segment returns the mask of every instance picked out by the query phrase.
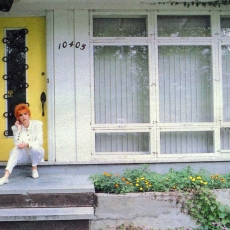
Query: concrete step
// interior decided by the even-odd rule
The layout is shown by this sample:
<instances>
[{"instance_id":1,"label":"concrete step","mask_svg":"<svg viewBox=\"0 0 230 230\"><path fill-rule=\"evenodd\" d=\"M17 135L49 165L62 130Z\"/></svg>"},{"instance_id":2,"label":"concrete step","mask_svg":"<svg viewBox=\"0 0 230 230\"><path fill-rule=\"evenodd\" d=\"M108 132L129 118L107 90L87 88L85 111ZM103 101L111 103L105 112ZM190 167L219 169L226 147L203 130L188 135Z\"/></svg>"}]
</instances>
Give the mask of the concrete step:
<instances>
[{"instance_id":1,"label":"concrete step","mask_svg":"<svg viewBox=\"0 0 230 230\"><path fill-rule=\"evenodd\" d=\"M95 200L94 187L91 181L88 180L89 175L55 174L55 171L54 174L47 175L41 175L38 179L34 179L27 175L16 175L11 177L9 183L4 185L0 186L0 208L29 208L40 207L44 208L75 207L95 207Z\"/></svg>"},{"instance_id":2,"label":"concrete step","mask_svg":"<svg viewBox=\"0 0 230 230\"><path fill-rule=\"evenodd\" d=\"M66 208L27 208L5 209L0 209L0 221L32 221L38 221L45 220L43 221L56 220L85 220L94 219L94 211L93 207L70 207Z\"/></svg>"},{"instance_id":3,"label":"concrete step","mask_svg":"<svg viewBox=\"0 0 230 230\"><path fill-rule=\"evenodd\" d=\"M40 173L40 177L36 179L31 178L30 174L14 174L9 178L9 183L4 185L0 186L0 194L40 194L69 193L94 193L94 186L92 182L88 179L90 175L80 175L64 174L60 174L54 171L53 174L47 175Z\"/></svg>"},{"instance_id":4,"label":"concrete step","mask_svg":"<svg viewBox=\"0 0 230 230\"><path fill-rule=\"evenodd\" d=\"M9 183L0 186L0 230L7 229L15 230L24 229L37 229L37 226L40 226L44 229L65 229L84 230L89 229L89 220L94 219L94 208L96 205L95 192L93 183L89 179L89 175L72 173L65 169L60 171L60 167L49 166L45 172L41 166L39 169L40 178L34 180L31 176L31 171L30 167L20 168L15 169L9 179ZM4 171L2 167L2 171L2 175Z\"/></svg>"}]
</instances>

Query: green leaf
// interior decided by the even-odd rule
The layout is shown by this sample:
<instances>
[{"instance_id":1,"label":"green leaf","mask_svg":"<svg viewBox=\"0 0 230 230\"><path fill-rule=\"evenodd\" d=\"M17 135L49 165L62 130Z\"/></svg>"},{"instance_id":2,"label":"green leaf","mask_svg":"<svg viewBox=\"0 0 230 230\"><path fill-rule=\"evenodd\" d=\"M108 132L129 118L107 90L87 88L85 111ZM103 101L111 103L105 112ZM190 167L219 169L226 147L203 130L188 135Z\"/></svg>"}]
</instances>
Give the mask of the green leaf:
<instances>
[{"instance_id":1,"label":"green leaf","mask_svg":"<svg viewBox=\"0 0 230 230\"><path fill-rule=\"evenodd\" d=\"M217 208L214 206L212 206L210 207L211 211L213 211Z\"/></svg>"},{"instance_id":2,"label":"green leaf","mask_svg":"<svg viewBox=\"0 0 230 230\"><path fill-rule=\"evenodd\" d=\"M219 218L223 219L224 218L227 216L227 213L220 213L219 216Z\"/></svg>"},{"instance_id":3,"label":"green leaf","mask_svg":"<svg viewBox=\"0 0 230 230\"><path fill-rule=\"evenodd\" d=\"M227 225L225 224L229 223L229 221L225 219L226 220L222 220L221 222L223 225Z\"/></svg>"},{"instance_id":4,"label":"green leaf","mask_svg":"<svg viewBox=\"0 0 230 230\"><path fill-rule=\"evenodd\" d=\"M209 215L208 218L211 222L212 221L215 219L215 216L211 215Z\"/></svg>"},{"instance_id":5,"label":"green leaf","mask_svg":"<svg viewBox=\"0 0 230 230\"><path fill-rule=\"evenodd\" d=\"M221 205L220 207L219 205L219 210L222 212L226 211L225 210L225 206Z\"/></svg>"}]
</instances>

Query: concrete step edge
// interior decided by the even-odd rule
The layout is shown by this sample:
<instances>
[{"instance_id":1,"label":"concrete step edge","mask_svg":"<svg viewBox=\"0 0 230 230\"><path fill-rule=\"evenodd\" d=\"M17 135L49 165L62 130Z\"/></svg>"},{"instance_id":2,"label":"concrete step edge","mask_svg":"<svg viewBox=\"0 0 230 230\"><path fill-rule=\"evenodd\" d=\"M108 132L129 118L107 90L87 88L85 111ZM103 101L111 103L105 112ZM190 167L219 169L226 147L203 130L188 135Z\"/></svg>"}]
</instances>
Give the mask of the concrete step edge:
<instances>
[{"instance_id":1,"label":"concrete step edge","mask_svg":"<svg viewBox=\"0 0 230 230\"><path fill-rule=\"evenodd\" d=\"M67 208L27 208L5 209L0 209L0 220L1 222L6 221L30 221L51 220L79 220L94 219L94 208L92 207L69 207Z\"/></svg>"}]
</instances>

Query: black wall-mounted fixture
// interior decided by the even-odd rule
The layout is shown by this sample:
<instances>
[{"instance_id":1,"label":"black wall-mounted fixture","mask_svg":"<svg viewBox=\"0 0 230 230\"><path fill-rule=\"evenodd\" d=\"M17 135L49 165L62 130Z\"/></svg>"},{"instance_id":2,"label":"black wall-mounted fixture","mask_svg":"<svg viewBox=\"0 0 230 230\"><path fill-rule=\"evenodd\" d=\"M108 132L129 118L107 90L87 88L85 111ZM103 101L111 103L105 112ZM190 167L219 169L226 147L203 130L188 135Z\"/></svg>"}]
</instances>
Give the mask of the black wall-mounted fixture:
<instances>
[{"instance_id":1,"label":"black wall-mounted fixture","mask_svg":"<svg viewBox=\"0 0 230 230\"><path fill-rule=\"evenodd\" d=\"M7 12L9 12L11 8L14 1L15 0L0 0L0 11Z\"/></svg>"}]
</instances>

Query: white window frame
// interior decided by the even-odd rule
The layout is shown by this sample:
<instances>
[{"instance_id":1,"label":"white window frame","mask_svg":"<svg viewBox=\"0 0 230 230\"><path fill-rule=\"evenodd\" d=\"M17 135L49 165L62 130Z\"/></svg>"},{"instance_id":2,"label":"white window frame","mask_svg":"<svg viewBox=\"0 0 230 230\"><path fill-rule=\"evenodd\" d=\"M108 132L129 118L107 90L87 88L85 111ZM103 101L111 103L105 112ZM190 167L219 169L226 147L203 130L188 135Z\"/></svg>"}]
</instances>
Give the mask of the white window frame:
<instances>
[{"instance_id":1,"label":"white window frame","mask_svg":"<svg viewBox=\"0 0 230 230\"><path fill-rule=\"evenodd\" d=\"M223 106L221 106L223 103L223 98L222 81L223 81L222 76L222 56L221 54L222 46L227 45L229 45L230 47L230 37L221 37L220 32L217 36L219 41L218 45L219 53L218 51L219 66L218 70L219 74L218 83L219 96L219 100L218 102L220 106L219 110L220 114L219 118L220 128L230 128L230 122L224 122L223 119ZM230 150L220 150L221 154L222 157L229 158L230 156ZM230 14L229 14L222 12L220 13L218 13L218 18L220 19L221 16L229 16L230 19ZM218 20L219 24L218 22L219 32L220 30L220 20Z\"/></svg>"},{"instance_id":2,"label":"white window frame","mask_svg":"<svg viewBox=\"0 0 230 230\"><path fill-rule=\"evenodd\" d=\"M90 34L91 80L91 86L92 126L92 160L123 160L139 162L159 162L163 161L170 162L201 161L205 160L212 161L230 159L230 150L221 150L220 139L220 127L230 127L230 122L225 122L221 121L223 116L222 113L222 96L221 57L221 45L230 45L230 37L220 37L220 15L230 15L229 13L220 13L216 11L211 12L207 10L196 12L187 12L179 11L171 13L171 11L151 10L147 12L118 12L114 11L108 12L99 11L90 13ZM139 124L94 124L94 74L93 45L119 46L124 45L147 45L149 48L149 82L150 122ZM169 46L174 45L187 46L185 45L198 46L210 46L212 50L213 93L213 113L214 118L213 122L181 123L159 123L159 103L158 64L158 47L162 45ZM211 37L157 37L157 15L206 15L210 16L211 24ZM162 154L160 152L160 132L175 132L177 131L213 131L213 153ZM108 132L150 132L150 154L145 155L136 153L137 154L121 152L111 153L106 152L97 154L95 151L95 133L105 133ZM147 37L136 38L124 37L93 37L93 17L129 17L141 15L142 16L146 15L147 21Z\"/></svg>"}]
</instances>

